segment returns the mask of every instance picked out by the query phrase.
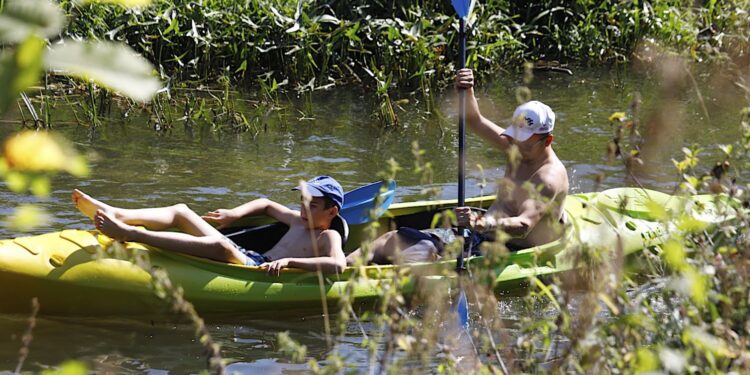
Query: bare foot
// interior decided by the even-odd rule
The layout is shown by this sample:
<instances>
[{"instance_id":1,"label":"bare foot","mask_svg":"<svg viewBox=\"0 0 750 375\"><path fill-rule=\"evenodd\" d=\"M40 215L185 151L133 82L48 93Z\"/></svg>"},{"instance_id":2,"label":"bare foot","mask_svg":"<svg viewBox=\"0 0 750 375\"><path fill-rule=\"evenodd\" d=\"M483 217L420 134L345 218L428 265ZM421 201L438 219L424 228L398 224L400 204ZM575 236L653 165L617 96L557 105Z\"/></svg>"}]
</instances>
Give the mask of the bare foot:
<instances>
[{"instance_id":1,"label":"bare foot","mask_svg":"<svg viewBox=\"0 0 750 375\"><path fill-rule=\"evenodd\" d=\"M98 210L100 210L111 213L114 212L114 208L104 203L93 198L79 190L75 189L72 193L72 199L76 207L84 214L93 220Z\"/></svg>"},{"instance_id":2,"label":"bare foot","mask_svg":"<svg viewBox=\"0 0 750 375\"><path fill-rule=\"evenodd\" d=\"M114 217L116 216L100 209L96 211L94 219L95 225L98 230L104 234L118 241L128 241L135 228L125 223Z\"/></svg>"}]
</instances>

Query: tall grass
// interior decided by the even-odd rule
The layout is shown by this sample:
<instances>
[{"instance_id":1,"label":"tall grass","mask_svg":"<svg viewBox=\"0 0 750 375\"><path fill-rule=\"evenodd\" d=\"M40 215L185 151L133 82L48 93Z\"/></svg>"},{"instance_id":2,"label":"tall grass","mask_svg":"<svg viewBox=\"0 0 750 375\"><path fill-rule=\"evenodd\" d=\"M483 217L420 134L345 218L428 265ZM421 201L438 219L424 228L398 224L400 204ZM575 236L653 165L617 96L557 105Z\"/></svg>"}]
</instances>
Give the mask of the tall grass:
<instances>
[{"instance_id":1,"label":"tall grass","mask_svg":"<svg viewBox=\"0 0 750 375\"><path fill-rule=\"evenodd\" d=\"M397 103L409 100L423 101L425 112L441 115L434 105L434 94L451 84L456 60L456 20L449 1L378 1L322 2L279 0L209 0L198 2L183 0L159 0L146 9L128 9L92 4L81 7L76 1L62 0L61 4L72 20L65 32L66 36L119 40L127 43L156 65L178 103L187 102L186 111L190 113L191 98L175 94L175 89L224 86L226 81L242 91L257 92L259 103L252 112L259 114L273 110L281 92L309 97L316 91L339 85L353 84L375 92L373 112L385 128L399 126ZM521 70L528 60L534 69L552 69L570 73L566 65L586 65L629 62L644 42L661 45L693 60L722 60L729 56L747 56L750 36L746 9L750 8L750 1L719 2L708 1L701 5L685 0L632 1L544 0L531 2L505 0L478 3L469 36L467 66L476 70L478 76L488 76L502 70ZM243 115L224 99L221 111L205 121L217 129L258 132L263 116ZM99 124L99 108L88 86L89 100L81 101L88 124ZM167 132L175 122L162 116L167 107L159 105L157 100L153 127ZM193 125L197 116L190 116L185 126Z\"/></svg>"},{"instance_id":2,"label":"tall grass","mask_svg":"<svg viewBox=\"0 0 750 375\"><path fill-rule=\"evenodd\" d=\"M73 1L63 0L63 7L74 17L66 32L70 35L122 40L135 48L159 67L161 73L180 81L200 81L228 74L241 86L255 83L256 76L265 74L279 82L289 80L288 89L299 89L312 82L314 87L353 82L378 89L380 78L366 75L367 70L381 69L391 85L407 92L426 92L451 80L456 56L455 38L456 19L448 1L371 1L327 2L253 0L249 1L211 0L196 2L184 0L160 0L147 9L131 10L95 5L80 10ZM721 54L731 47L747 55L747 17L748 1L723 2L709 1L699 7L692 1L580 1L542 0L533 2L505 0L479 3L469 39L468 65L486 74L526 61L591 64L628 61L640 42L648 38L695 59Z\"/></svg>"}]
</instances>

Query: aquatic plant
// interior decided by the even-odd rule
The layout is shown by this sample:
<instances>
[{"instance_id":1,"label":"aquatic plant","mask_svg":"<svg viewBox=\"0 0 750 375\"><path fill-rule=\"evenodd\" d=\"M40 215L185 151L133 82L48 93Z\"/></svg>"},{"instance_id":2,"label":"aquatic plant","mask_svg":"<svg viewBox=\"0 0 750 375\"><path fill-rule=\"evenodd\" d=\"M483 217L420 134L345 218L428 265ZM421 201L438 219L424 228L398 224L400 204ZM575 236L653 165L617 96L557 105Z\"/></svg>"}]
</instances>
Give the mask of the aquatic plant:
<instances>
[{"instance_id":1,"label":"aquatic plant","mask_svg":"<svg viewBox=\"0 0 750 375\"><path fill-rule=\"evenodd\" d=\"M28 325L27 329L22 338L22 346L19 350L19 356L18 363L15 369L15 373L20 373L24 363L29 353L30 345L33 339L33 330L36 325L36 319L39 309L39 304L36 297L31 300L31 311L28 320Z\"/></svg>"},{"instance_id":2,"label":"aquatic plant","mask_svg":"<svg viewBox=\"0 0 750 375\"><path fill-rule=\"evenodd\" d=\"M374 2L362 1L334 4L299 1L217 1L197 3L181 0L157 1L153 6L141 9L114 9L94 4L82 13L73 1L62 1L62 6L74 17L65 34L120 40L134 47L170 77L182 81L211 79L228 73L239 82L253 82L262 74L264 82L289 80L291 87L311 82L354 83L377 87L378 78L367 79L365 70L383 66L383 77L391 77L393 87L405 91L417 91L428 99L435 88L444 87L451 80L456 53L453 48L453 10L443 1ZM747 54L744 44L748 38L746 13L748 2L709 2L700 7L685 1L620 2L544 0L532 2L506 1L478 3L468 53L468 65L482 74L489 74L527 60L535 62L540 67L554 66L555 60L563 63L616 62L627 61L645 37L698 60L732 51Z\"/></svg>"}]
</instances>

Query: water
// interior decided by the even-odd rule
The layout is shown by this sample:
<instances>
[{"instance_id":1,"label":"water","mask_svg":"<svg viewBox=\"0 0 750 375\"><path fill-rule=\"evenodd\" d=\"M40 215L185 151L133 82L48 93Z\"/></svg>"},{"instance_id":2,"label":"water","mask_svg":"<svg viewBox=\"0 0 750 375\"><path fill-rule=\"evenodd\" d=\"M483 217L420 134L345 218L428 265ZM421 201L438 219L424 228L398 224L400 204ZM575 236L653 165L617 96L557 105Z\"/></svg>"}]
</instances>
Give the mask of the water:
<instances>
[{"instance_id":1,"label":"water","mask_svg":"<svg viewBox=\"0 0 750 375\"><path fill-rule=\"evenodd\" d=\"M417 110L423 104L414 102L398 113L402 125L396 129L382 129L373 116L373 96L358 90L340 89L314 96L312 120L299 120L298 102L284 103L289 108L270 117L268 129L253 138L251 134L232 135L198 128L188 131L178 124L169 135L157 135L144 116L135 114L125 121L115 117L95 131L73 124L71 111L61 102L54 114L55 128L73 141L81 151L90 155L92 175L82 180L61 174L54 179L52 195L43 199L16 195L0 187L0 215L7 216L19 202L34 202L54 214L50 223L32 233L40 233L68 228L91 228L91 223L70 205L70 191L77 187L112 204L129 207L159 206L185 202L198 212L233 206L255 198L266 197L293 206L300 198L290 190L300 180L320 174L333 174L347 190L379 179L378 173L386 168L385 160L392 157L405 169L398 174L397 202L418 199L423 188L439 188L439 198L453 198L456 194L457 159L455 130L456 106L454 94L448 93L436 101L449 121L445 124ZM617 69L576 72L573 77L554 73L538 74L531 86L534 97L549 104L557 113L555 150L570 171L572 193L597 189L596 176L603 175L599 189L635 184L619 162L607 164L605 151L612 134L607 118L614 112L627 110L636 90L643 96L644 120L660 113L660 87L655 75ZM38 370L70 358L80 359L102 372L193 373L205 368L205 358L189 324L170 322L147 322L125 319L81 319L40 317L25 370ZM721 155L715 145L734 142L739 136L739 110L743 102L738 90L716 75L698 75L699 88L710 117L706 117L694 88L680 94L676 102L685 119L651 161L649 171L637 177L640 185L663 191L672 191L679 180L671 159L681 159L681 147L696 144L706 148L704 170ZM303 371L306 366L290 363L277 349L276 332L286 330L308 347L308 355L321 361L327 354L321 317L311 317L280 321L244 319L239 316L208 319L208 326L227 358L232 358L230 369L246 373L274 373ZM468 134L467 196L492 192L493 181L503 173L504 157L472 134ZM501 77L477 91L483 115L500 123L511 115L515 104L515 78ZM24 316L0 316L0 370L14 370L21 336L27 326ZM353 322L342 340L337 343L354 368L367 368L367 351L361 348L362 334ZM411 142L416 140L425 152L423 158L432 163L432 183L424 184L414 170ZM521 313L511 299L503 299L498 307L499 314L512 322ZM13 113L0 127L0 139L16 130ZM0 226L0 238L12 238L23 234ZM380 328L364 322L365 332L374 332ZM483 178L490 184L482 189L479 185Z\"/></svg>"}]
</instances>

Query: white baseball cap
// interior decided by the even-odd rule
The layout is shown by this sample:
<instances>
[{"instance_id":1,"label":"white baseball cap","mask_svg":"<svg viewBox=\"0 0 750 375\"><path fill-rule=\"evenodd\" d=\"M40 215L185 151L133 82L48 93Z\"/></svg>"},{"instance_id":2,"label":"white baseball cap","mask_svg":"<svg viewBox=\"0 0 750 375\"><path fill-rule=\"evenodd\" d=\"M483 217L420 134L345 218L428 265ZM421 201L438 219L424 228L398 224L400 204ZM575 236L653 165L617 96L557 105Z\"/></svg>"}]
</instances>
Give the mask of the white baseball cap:
<instances>
[{"instance_id":1,"label":"white baseball cap","mask_svg":"<svg viewBox=\"0 0 750 375\"><path fill-rule=\"evenodd\" d=\"M544 134L552 132L554 128L555 118L555 114L550 107L543 103L538 101L529 101L529 102L519 105L514 112L511 124L502 134L510 137L517 141L522 142L528 140L534 134Z\"/></svg>"}]
</instances>

